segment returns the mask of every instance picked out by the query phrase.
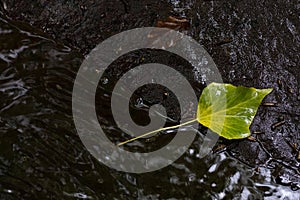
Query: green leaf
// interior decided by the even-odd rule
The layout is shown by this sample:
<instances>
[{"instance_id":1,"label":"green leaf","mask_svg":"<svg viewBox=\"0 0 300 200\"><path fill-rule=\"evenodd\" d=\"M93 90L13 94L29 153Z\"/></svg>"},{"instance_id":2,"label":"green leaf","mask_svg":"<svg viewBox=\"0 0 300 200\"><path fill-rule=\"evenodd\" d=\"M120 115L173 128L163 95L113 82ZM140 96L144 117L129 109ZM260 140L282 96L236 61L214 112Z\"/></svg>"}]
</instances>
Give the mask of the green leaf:
<instances>
[{"instance_id":1,"label":"green leaf","mask_svg":"<svg viewBox=\"0 0 300 200\"><path fill-rule=\"evenodd\" d=\"M197 115L197 121L203 125L207 127L221 136L228 139L239 139L244 138L250 136L250 132L249 128L253 120L259 106L264 97L270 93L273 89L261 89L249 88L241 86L236 87L230 84L225 84L211 83L204 89L201 95L198 106Z\"/></svg>"}]
</instances>

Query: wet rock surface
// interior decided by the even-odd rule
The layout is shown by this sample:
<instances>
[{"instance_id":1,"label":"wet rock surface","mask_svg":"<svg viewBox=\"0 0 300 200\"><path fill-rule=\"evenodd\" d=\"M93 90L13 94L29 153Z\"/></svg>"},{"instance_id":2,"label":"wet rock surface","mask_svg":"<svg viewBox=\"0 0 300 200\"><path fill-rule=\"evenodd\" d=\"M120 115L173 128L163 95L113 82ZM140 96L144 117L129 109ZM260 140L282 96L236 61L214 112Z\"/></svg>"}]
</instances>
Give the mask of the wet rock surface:
<instances>
[{"instance_id":1,"label":"wet rock surface","mask_svg":"<svg viewBox=\"0 0 300 200\"><path fill-rule=\"evenodd\" d=\"M154 26L160 15L163 16L167 15L167 11L171 9L171 5L166 2L152 0L145 2L133 1L129 2L121 0L119 1L106 1L102 0L98 1L83 0L75 1L44 1L3 1L5 6L7 15L14 19L23 20L30 23L32 25L40 28L44 31L50 34L56 39L62 40L68 44L78 48L83 52L87 53L96 46L95 45L112 35L122 31L138 27L149 26Z\"/></svg>"},{"instance_id":2,"label":"wet rock surface","mask_svg":"<svg viewBox=\"0 0 300 200\"><path fill-rule=\"evenodd\" d=\"M268 1L173 1L100 1L45 1L41 0L27 1L20 0L16 1L8 1L2 0L2 12L11 19L26 22L50 35L56 40L79 50L85 55L100 42L112 35L133 28L149 26L155 26L159 19L164 19L171 15L182 17L190 20L190 28L185 32L203 45L213 58L219 69L225 82L240 85L259 88L274 88L273 92L263 102L250 129L257 141L244 140L238 141L219 141L226 144L228 153L244 163L252 167L258 167L262 166L272 169L272 175L278 183L290 186L294 189L300 188L300 160L299 156L300 146L300 79L299 56L300 45L299 22L298 14L300 9L300 4L292 0L272 2Z\"/></svg>"}]
</instances>

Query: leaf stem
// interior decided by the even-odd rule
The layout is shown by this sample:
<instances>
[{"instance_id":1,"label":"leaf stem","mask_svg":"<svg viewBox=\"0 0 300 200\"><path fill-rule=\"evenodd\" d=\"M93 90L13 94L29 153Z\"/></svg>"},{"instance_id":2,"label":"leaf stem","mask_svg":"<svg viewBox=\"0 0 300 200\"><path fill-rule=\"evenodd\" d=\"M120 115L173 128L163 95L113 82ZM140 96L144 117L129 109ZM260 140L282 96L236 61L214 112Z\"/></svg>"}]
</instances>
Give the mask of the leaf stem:
<instances>
[{"instance_id":1,"label":"leaf stem","mask_svg":"<svg viewBox=\"0 0 300 200\"><path fill-rule=\"evenodd\" d=\"M143 137L156 133L162 131L173 129L184 126L188 124L190 124L198 120L196 119L192 119L194 120L188 121L186 122L178 125L167 127L162 128L149 132L133 138L125 141L118 144L116 145L119 146L123 145L125 144L136 140Z\"/></svg>"}]
</instances>

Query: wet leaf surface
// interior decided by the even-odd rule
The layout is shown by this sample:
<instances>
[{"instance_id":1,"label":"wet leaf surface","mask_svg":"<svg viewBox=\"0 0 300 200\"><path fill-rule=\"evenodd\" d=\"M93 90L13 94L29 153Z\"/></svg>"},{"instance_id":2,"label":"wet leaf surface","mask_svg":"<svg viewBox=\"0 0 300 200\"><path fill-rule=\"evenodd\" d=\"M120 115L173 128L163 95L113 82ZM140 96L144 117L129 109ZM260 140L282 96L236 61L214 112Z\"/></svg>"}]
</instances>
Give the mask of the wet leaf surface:
<instances>
[{"instance_id":1,"label":"wet leaf surface","mask_svg":"<svg viewBox=\"0 0 300 200\"><path fill-rule=\"evenodd\" d=\"M271 89L261 89L249 88L241 86L236 87L230 84L211 83L204 89L200 97L197 114L197 118L199 123L209 128L221 136L227 139L240 139L248 137L251 134L249 129L252 122L256 114L257 110L263 99L267 95L273 90Z\"/></svg>"}]
</instances>

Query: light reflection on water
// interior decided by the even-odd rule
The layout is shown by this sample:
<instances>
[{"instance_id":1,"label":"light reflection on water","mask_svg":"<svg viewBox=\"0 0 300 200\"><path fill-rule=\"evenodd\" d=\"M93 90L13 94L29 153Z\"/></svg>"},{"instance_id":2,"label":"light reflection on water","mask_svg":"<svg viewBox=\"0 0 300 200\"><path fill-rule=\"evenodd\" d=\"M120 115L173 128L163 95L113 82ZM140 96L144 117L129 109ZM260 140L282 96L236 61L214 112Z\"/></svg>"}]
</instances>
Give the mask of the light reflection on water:
<instances>
[{"instance_id":1,"label":"light reflection on water","mask_svg":"<svg viewBox=\"0 0 300 200\"><path fill-rule=\"evenodd\" d=\"M93 158L82 145L77 135L72 122L70 100L73 81L83 56L34 33L23 31L21 27L16 28L13 23L1 20L0 29L5 31L0 32L0 59L0 91L4 98L0 98L0 144L0 198L8 198L72 198L84 199L139 198L185 198L193 199L202 195L204 199L246 199L250 198L259 199L263 198L268 199L280 198L299 199L299 192L290 190L290 188L275 184L269 169L261 168L259 173L248 167L229 156L224 152L217 154L211 154L205 158L199 159L199 149L201 145L199 141L195 141L186 154L176 162L169 166L156 172L139 175L117 172L104 166ZM114 132L119 131L114 127L108 125L108 129ZM22 47L22 41L26 41L27 45Z\"/></svg>"}]
</instances>

